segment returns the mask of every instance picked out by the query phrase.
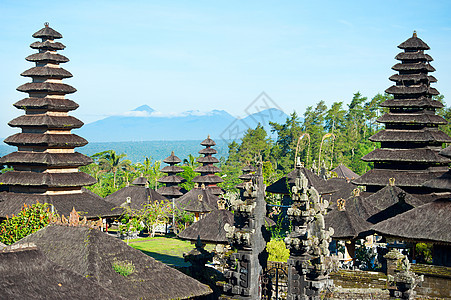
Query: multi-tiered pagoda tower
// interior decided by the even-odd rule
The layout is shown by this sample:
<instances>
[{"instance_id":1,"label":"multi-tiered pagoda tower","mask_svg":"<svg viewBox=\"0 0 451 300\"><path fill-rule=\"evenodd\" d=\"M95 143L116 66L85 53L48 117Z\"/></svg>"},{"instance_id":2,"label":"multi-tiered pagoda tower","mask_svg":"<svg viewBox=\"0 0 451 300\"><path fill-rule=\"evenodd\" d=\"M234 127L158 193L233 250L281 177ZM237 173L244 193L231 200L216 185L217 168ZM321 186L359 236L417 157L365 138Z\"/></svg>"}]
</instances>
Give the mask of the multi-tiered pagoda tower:
<instances>
[{"instance_id":1,"label":"multi-tiered pagoda tower","mask_svg":"<svg viewBox=\"0 0 451 300\"><path fill-rule=\"evenodd\" d=\"M42 39L31 44L30 48L37 49L38 53L29 56L25 59L37 65L20 75L32 78L32 82L21 85L16 90L30 94L27 98L21 100L14 104L16 108L25 110L25 114L9 122L10 127L19 127L23 132L12 135L5 140L7 144L18 147L18 151L8 154L0 159L0 163L11 166L13 170L0 175L0 182L6 191L0 193L0 218L18 212L24 203L30 204L39 201L53 204L58 213L68 215L74 206L77 211L87 212L87 217L107 216L113 214L110 210L114 207L102 199L82 190L83 186L95 184L96 180L85 173L79 172L78 167L90 164L92 160L86 156L74 151L74 148L86 145L87 141L81 137L71 133L71 129L80 128L83 124L80 120L68 115L69 111L75 110L79 106L73 101L65 98L66 94L74 93L76 89L62 82L63 79L72 77L71 73L60 67L60 63L69 62L67 57L57 54L57 50L63 50L66 46L54 40L62 38L61 34L49 27L47 22L44 28L35 33L32 37Z\"/></svg>"},{"instance_id":2,"label":"multi-tiered pagoda tower","mask_svg":"<svg viewBox=\"0 0 451 300\"><path fill-rule=\"evenodd\" d=\"M201 173L201 175L196 177L191 180L199 185L204 184L213 194L218 195L223 193L223 190L217 186L218 183L223 182L223 179L215 174L221 172L221 169L213 165L218 162L220 161L218 159L212 156L218 152L211 147L217 144L208 136L205 140L201 142L201 145L206 147L197 153L204 155L196 161L203 164L199 167L193 171Z\"/></svg>"},{"instance_id":3,"label":"multi-tiered pagoda tower","mask_svg":"<svg viewBox=\"0 0 451 300\"><path fill-rule=\"evenodd\" d=\"M429 84L436 82L436 78L427 74L436 70L430 64L432 58L423 51L430 49L414 32L413 36L398 46L403 52L399 53L395 58L402 62L394 65L392 69L399 72L389 78L396 83L385 91L393 95L393 99L384 102L380 105L390 110L376 121L385 124L385 129L372 136L369 140L381 143L381 148L373 151L362 158L363 160L374 163L374 169L368 172L359 178L354 180L353 183L366 186L368 192L374 192L387 185L390 178L394 178L396 186L400 187L409 193L418 194L427 194L431 191L421 186L430 179L435 178L447 171L447 165L450 160L437 154L441 149L442 143L451 141L450 137L438 129L438 125L443 125L447 123L443 118L435 114L436 109L443 107L442 103L432 98L440 93Z\"/></svg>"},{"instance_id":4,"label":"multi-tiered pagoda tower","mask_svg":"<svg viewBox=\"0 0 451 300\"><path fill-rule=\"evenodd\" d=\"M163 160L163 162L169 165L161 169L161 172L168 174L157 181L166 185L158 189L157 192L162 195L170 199L174 198L178 198L184 194L185 190L178 185L186 180L177 174L182 173L184 170L179 166L176 165L181 162L181 159L174 155L173 150L170 156Z\"/></svg>"}]
</instances>

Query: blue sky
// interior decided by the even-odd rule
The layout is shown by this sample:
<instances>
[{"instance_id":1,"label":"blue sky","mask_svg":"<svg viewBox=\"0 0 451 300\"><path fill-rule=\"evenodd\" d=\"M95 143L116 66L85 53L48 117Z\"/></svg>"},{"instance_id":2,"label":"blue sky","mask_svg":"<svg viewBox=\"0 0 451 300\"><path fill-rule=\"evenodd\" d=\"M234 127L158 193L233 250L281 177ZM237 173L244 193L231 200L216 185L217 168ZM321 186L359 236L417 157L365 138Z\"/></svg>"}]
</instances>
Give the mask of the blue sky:
<instances>
[{"instance_id":1,"label":"blue sky","mask_svg":"<svg viewBox=\"0 0 451 300\"><path fill-rule=\"evenodd\" d=\"M64 81L78 89L77 93L67 96L81 105L73 114L86 123L136 108L144 104L166 114L192 110L223 109L236 116L245 116L244 109L264 90L287 114L295 110L302 115L306 107L323 100L329 105L336 101L349 102L355 92L359 91L365 96L372 97L390 86L389 76L393 74L394 57L400 50L396 46L412 35L413 29L432 49L428 52L434 59L433 66L438 70L433 74L439 81L434 85L446 98L451 97L451 1L185 1L91 1L40 1L0 0L0 10L2 17L2 30L0 34L2 66L0 74L0 95L2 106L0 121L0 137L5 137L16 131L5 124L22 113L11 105L27 95L14 89L30 80L18 75L33 65L23 59L36 51L28 47L35 40L30 36L47 22L65 37L60 41L68 47L60 53L72 60L62 66L75 76Z\"/></svg>"}]
</instances>

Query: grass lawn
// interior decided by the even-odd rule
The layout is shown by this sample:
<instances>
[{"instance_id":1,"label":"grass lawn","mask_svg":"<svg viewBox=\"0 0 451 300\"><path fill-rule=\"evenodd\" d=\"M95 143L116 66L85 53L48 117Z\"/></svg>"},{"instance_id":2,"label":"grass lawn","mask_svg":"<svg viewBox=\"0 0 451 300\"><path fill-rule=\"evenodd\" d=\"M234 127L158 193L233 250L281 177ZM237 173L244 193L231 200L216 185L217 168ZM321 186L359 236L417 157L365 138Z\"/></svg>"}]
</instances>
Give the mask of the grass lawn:
<instances>
[{"instance_id":1,"label":"grass lawn","mask_svg":"<svg viewBox=\"0 0 451 300\"><path fill-rule=\"evenodd\" d=\"M152 238L143 238L130 241L129 244L132 247L139 250L155 259L164 263L168 265L183 266L188 266L191 264L184 262L183 253L186 253L190 251L194 248L194 244L189 243L191 242L181 240L177 238L161 237L156 237ZM214 245L207 245L205 250L211 251L214 249Z\"/></svg>"}]
</instances>

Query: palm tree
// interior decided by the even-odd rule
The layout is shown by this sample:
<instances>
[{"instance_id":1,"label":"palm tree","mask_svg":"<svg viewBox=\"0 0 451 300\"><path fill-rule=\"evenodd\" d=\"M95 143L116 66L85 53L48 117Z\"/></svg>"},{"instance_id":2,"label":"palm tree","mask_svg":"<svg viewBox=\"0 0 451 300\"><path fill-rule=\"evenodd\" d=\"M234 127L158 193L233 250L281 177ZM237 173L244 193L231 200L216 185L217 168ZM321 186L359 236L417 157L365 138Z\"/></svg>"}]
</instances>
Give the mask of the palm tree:
<instances>
[{"instance_id":1,"label":"palm tree","mask_svg":"<svg viewBox=\"0 0 451 300\"><path fill-rule=\"evenodd\" d=\"M113 187L116 188L116 175L119 170L127 169L127 167L131 165L131 161L127 159L122 159L127 156L124 153L120 154L116 154L115 150L106 150L108 151L101 152L93 155L93 159L98 159L99 167L107 172L113 172Z\"/></svg>"}]
</instances>

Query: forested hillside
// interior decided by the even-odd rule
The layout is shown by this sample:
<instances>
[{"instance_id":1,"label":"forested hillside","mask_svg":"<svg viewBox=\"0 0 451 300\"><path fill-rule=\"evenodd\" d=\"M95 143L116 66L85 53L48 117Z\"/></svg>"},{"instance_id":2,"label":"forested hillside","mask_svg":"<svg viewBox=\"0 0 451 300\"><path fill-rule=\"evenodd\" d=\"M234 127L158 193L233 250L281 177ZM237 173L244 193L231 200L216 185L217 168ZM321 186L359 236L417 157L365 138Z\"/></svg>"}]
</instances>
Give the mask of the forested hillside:
<instances>
[{"instance_id":1,"label":"forested hillside","mask_svg":"<svg viewBox=\"0 0 451 300\"><path fill-rule=\"evenodd\" d=\"M323 100L310 107L301 115L294 111L282 123L270 122L270 133L260 123L254 128L248 128L241 140L225 141L212 136L216 142L217 156L220 160L221 176L224 180L220 185L227 191L235 191L235 185L240 182L241 168L247 164L262 160L265 180L267 184L271 184L293 169L296 154L307 167L317 170L323 168L328 171L342 163L360 175L372 168L371 164L361 161L361 157L380 146L368 139L383 127L375 120L385 112L379 104L390 98L389 94L378 94L372 98L367 98L356 92L348 105L338 101L327 107ZM123 187L141 174L148 178L153 188L158 187L157 179L164 175L159 171L164 165L161 161L173 152L183 160L184 172L180 174L188 181L182 185L187 189L194 187L191 179L197 175L193 170L199 165L196 160L202 147L200 141L171 141L94 143L77 150L94 158L94 163L81 169L98 179L98 184L88 188L101 195L105 196ZM447 120L451 121L451 109L445 107L437 112ZM2 147L3 155L12 151L13 147ZM440 128L448 134L451 134L450 125ZM440 95L435 98L442 101L444 97ZM276 139L270 139L271 134Z\"/></svg>"}]
</instances>

